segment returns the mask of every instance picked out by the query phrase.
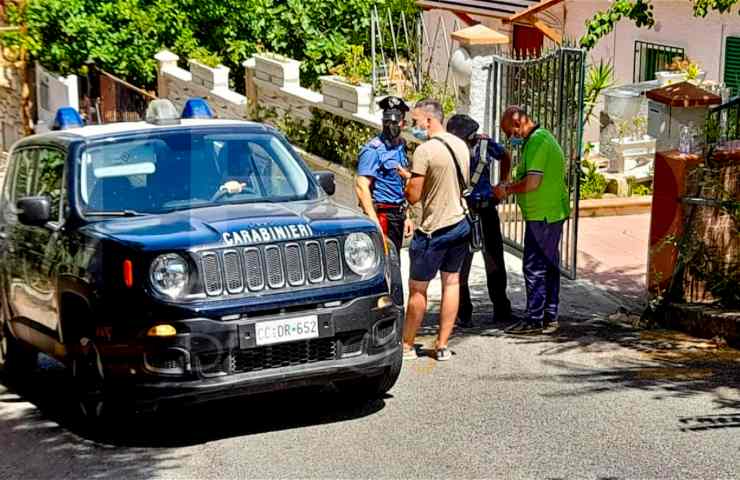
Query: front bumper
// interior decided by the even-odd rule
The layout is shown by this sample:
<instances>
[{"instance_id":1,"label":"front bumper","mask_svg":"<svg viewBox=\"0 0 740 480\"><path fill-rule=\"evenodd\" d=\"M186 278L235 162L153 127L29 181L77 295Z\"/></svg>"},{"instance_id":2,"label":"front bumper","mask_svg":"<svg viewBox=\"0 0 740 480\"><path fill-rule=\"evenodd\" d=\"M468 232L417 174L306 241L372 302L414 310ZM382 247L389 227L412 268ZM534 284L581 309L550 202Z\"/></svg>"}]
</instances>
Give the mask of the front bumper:
<instances>
[{"instance_id":1,"label":"front bumper","mask_svg":"<svg viewBox=\"0 0 740 480\"><path fill-rule=\"evenodd\" d=\"M326 384L334 381L378 374L398 360L401 351L402 307L379 304L381 297L376 295L357 299L335 307L273 313L269 315L249 316L227 321L204 318L193 318L167 323L177 327L178 335L171 337L153 338L140 335L133 343L104 345L102 349L104 363L116 396L131 398L140 403L179 400L190 403L301 386ZM317 338L257 347L254 327L260 322L297 317L314 314L318 319L319 334Z\"/></svg>"}]
</instances>

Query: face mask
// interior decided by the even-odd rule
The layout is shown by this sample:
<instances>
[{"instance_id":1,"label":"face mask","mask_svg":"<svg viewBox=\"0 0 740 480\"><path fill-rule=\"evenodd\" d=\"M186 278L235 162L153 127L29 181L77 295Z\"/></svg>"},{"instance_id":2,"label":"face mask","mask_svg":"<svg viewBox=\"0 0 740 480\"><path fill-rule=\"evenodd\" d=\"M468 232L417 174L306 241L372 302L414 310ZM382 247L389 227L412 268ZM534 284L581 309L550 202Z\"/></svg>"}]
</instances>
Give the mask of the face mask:
<instances>
[{"instance_id":1,"label":"face mask","mask_svg":"<svg viewBox=\"0 0 740 480\"><path fill-rule=\"evenodd\" d=\"M393 122L383 123L383 134L390 140L395 140L400 136L401 132L401 128L399 124Z\"/></svg>"},{"instance_id":2,"label":"face mask","mask_svg":"<svg viewBox=\"0 0 740 480\"><path fill-rule=\"evenodd\" d=\"M422 141L425 141L429 139L428 131L419 127L413 127L411 130L412 135L418 139Z\"/></svg>"},{"instance_id":3,"label":"face mask","mask_svg":"<svg viewBox=\"0 0 740 480\"><path fill-rule=\"evenodd\" d=\"M513 136L511 137L510 138L510 142L512 147L517 147L521 146L524 142L524 138L517 136Z\"/></svg>"}]
</instances>

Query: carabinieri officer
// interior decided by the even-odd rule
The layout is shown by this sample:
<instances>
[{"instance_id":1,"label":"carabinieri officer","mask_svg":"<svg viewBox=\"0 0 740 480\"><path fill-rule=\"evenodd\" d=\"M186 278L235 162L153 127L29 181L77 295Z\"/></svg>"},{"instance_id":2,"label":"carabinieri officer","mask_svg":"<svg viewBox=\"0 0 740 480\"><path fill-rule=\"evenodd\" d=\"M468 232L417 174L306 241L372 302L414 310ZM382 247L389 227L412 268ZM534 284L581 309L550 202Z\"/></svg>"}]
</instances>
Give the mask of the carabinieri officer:
<instances>
[{"instance_id":1,"label":"carabinieri officer","mask_svg":"<svg viewBox=\"0 0 740 480\"><path fill-rule=\"evenodd\" d=\"M408 164L405 141L401 137L401 132L404 126L404 117L409 108L401 98L389 96L377 103L382 110L382 133L369 141L360 151L357 176L355 180L355 190L361 207L366 215L378 224L399 253L405 236L410 236L413 231L413 224L407 218L404 190L405 182L398 173L397 167L407 168Z\"/></svg>"}]
</instances>

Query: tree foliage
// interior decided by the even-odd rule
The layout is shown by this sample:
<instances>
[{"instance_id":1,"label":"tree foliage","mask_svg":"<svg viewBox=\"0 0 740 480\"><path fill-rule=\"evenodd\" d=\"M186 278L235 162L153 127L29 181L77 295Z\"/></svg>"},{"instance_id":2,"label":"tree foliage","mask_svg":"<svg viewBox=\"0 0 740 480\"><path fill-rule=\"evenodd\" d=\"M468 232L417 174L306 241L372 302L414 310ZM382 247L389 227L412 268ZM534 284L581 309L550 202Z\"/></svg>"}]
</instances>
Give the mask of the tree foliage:
<instances>
[{"instance_id":1,"label":"tree foliage","mask_svg":"<svg viewBox=\"0 0 740 480\"><path fill-rule=\"evenodd\" d=\"M586 22L586 32L580 40L580 45L587 49L593 48L600 39L612 32L615 26L622 18L626 18L634 22L637 27L645 27L652 28L655 22L651 0L614 0L608 10L598 12ZM694 17L705 17L713 10L721 14L727 13L737 4L739 0L692 0L693 13Z\"/></svg>"},{"instance_id":2,"label":"tree foliage","mask_svg":"<svg viewBox=\"0 0 740 480\"><path fill-rule=\"evenodd\" d=\"M218 59L233 70L238 70L245 59L257 51L271 51L305 61L302 67L305 78L311 83L343 58L350 45L366 44L369 40L370 10L374 4L400 11L414 8L412 0L106 0L28 0L28 8L23 16L9 12L14 22L28 25L28 38L24 39L32 55L44 65L60 73L85 73L85 62L91 60L104 69L143 86L152 86L156 76L155 52L166 47L185 58L193 54L202 58ZM18 39L9 38L3 41L12 42Z\"/></svg>"},{"instance_id":3,"label":"tree foliage","mask_svg":"<svg viewBox=\"0 0 740 480\"><path fill-rule=\"evenodd\" d=\"M598 11L590 20L586 22L586 32L580 40L580 45L587 49L593 48L600 39L612 32L618 21L625 17L631 20L639 27L652 27L654 24L653 7L649 0L615 0L607 11Z\"/></svg>"}]
</instances>

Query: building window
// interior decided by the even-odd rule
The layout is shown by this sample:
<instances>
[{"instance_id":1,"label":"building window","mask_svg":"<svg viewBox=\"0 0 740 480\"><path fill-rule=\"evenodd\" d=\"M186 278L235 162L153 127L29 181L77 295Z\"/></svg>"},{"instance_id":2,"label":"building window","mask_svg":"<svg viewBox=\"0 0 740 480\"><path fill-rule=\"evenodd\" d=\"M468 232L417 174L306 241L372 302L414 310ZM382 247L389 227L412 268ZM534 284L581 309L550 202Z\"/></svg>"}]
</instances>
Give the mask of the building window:
<instances>
[{"instance_id":1,"label":"building window","mask_svg":"<svg viewBox=\"0 0 740 480\"><path fill-rule=\"evenodd\" d=\"M664 70L676 57L685 58L685 52L683 48L640 41L635 41L634 56L633 82L640 82L654 80L656 71Z\"/></svg>"},{"instance_id":2,"label":"building window","mask_svg":"<svg viewBox=\"0 0 740 480\"><path fill-rule=\"evenodd\" d=\"M724 65L724 70L723 81L727 87L731 89L731 95L734 96L740 94L740 37L727 37L726 42Z\"/></svg>"}]
</instances>

